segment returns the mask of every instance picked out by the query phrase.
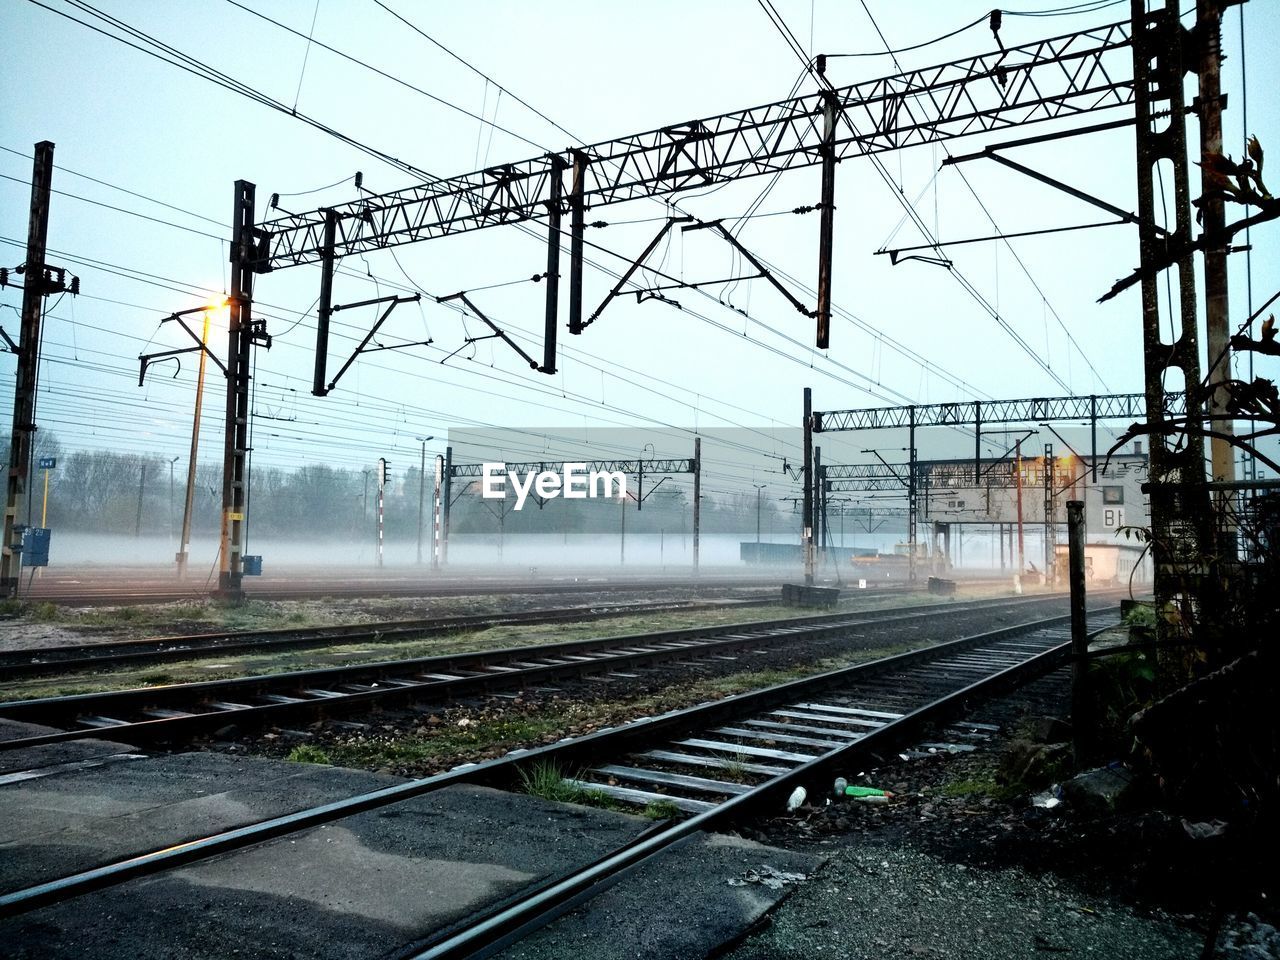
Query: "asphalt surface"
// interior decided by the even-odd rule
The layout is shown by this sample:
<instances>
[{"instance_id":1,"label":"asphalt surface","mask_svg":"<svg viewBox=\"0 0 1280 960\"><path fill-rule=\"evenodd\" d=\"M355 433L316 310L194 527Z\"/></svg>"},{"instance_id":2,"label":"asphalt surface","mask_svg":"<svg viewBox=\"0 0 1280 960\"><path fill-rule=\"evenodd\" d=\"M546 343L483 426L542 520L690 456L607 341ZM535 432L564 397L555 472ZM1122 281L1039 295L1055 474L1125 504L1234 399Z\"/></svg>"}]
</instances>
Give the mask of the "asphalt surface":
<instances>
[{"instance_id":1,"label":"asphalt surface","mask_svg":"<svg viewBox=\"0 0 1280 960\"><path fill-rule=\"evenodd\" d=\"M501 903L531 886L580 868L654 826L649 819L478 787L455 786L0 921L3 954L12 958L94 957L109 960L246 957L347 959L393 955L450 927L480 908ZM27 760L0 782L0 889L10 891L274 816L399 782L395 777L340 768L202 753L147 757L105 740L59 745L60 754L18 753ZM728 881L768 869L812 873L820 858L723 838L699 836L608 891L603 899L543 932L516 956L697 957L742 933L791 889ZM575 948L585 940L596 941L595 954Z\"/></svg>"}]
</instances>

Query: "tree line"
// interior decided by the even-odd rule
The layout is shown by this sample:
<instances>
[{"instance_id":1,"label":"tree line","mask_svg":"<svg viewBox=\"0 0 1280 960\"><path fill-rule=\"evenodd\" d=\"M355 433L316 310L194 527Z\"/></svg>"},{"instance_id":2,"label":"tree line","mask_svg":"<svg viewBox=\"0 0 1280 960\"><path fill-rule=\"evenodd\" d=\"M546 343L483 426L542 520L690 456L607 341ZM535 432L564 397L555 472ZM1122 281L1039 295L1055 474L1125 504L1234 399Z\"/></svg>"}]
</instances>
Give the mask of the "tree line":
<instances>
[{"instance_id":1,"label":"tree line","mask_svg":"<svg viewBox=\"0 0 1280 960\"><path fill-rule=\"evenodd\" d=\"M54 457L58 466L49 472L48 526L59 530L141 536L177 534L181 527L186 491L185 457L175 462L160 456L96 450L66 450L52 433L38 432L32 467L42 458ZM454 480L450 531L455 534L589 533L618 534L625 523L626 533L692 533L692 492L677 485L648 486L643 505L611 499L547 500L540 504L531 496L521 511L514 510L514 494L503 500L482 499L474 481ZM352 469L311 464L292 469L269 467L252 470L248 519L254 534L297 537L366 537L375 529L378 491L376 468ZM392 477L384 490L384 527L387 540L411 541L417 537L420 495L424 536L430 538L434 475L429 466L424 487L416 464L399 477ZM700 525L704 533L730 533L754 538L758 518L755 493L702 493ZM200 464L194 483L192 526L194 537L216 534L221 522L221 463ZM785 536L799 531L798 517L766 498L758 503L762 535ZM41 519L44 472L36 466L29 489L30 520L37 525ZM8 436L2 442L7 460ZM26 516L26 500L18 513Z\"/></svg>"}]
</instances>

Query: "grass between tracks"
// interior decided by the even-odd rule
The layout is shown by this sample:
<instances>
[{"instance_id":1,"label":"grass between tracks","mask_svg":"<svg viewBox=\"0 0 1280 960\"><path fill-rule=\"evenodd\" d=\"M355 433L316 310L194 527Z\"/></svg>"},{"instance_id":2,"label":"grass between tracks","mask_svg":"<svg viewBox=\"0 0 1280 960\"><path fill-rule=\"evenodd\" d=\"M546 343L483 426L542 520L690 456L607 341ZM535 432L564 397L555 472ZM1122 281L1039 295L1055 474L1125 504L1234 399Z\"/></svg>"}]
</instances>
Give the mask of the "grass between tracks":
<instances>
[{"instance_id":1,"label":"grass between tracks","mask_svg":"<svg viewBox=\"0 0 1280 960\"><path fill-rule=\"evenodd\" d=\"M776 606L739 608L730 606L711 610L674 610L640 615L555 624L502 626L416 640L370 641L275 653L226 655L128 668L98 673L43 677L0 683L0 701L101 692L312 669L558 642L693 627L808 616L823 612ZM922 603L921 594L903 597L869 598L852 610L865 611Z\"/></svg>"},{"instance_id":2,"label":"grass between tracks","mask_svg":"<svg viewBox=\"0 0 1280 960\"><path fill-rule=\"evenodd\" d=\"M410 598L393 597L322 598L302 600L249 600L239 603L225 603L214 600L170 602L113 606L64 606L50 601L0 600L0 619L20 624L40 624L67 632L66 642L135 639L156 635L183 635L229 631L246 631L299 628L382 621L496 613L508 608L506 597L486 596Z\"/></svg>"},{"instance_id":3,"label":"grass between tracks","mask_svg":"<svg viewBox=\"0 0 1280 960\"><path fill-rule=\"evenodd\" d=\"M676 681L660 688L628 696L623 687L597 699L568 699L494 701L486 707L452 708L397 724L375 725L357 732L327 730L311 742L294 747L289 759L308 760L300 751L318 750L332 764L415 777L436 774L464 762L477 762L502 756L511 750L548 745L568 736L581 736L609 727L710 701L906 651L920 644L906 643L867 648L782 669L747 670L716 676ZM264 752L278 754L275 735L264 746Z\"/></svg>"}]
</instances>

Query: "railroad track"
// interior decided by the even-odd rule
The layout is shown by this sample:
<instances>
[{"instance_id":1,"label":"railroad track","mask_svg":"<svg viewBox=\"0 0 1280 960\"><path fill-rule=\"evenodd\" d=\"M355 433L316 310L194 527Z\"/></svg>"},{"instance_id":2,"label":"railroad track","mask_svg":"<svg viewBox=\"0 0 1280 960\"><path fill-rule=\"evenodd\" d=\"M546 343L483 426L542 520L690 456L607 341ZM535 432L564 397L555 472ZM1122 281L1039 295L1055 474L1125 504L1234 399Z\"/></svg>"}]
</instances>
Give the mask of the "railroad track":
<instances>
[{"instance_id":1,"label":"railroad track","mask_svg":"<svg viewBox=\"0 0 1280 960\"><path fill-rule=\"evenodd\" d=\"M468 577L339 580L319 577L248 579L244 583L247 599L282 600L376 597L402 598L501 595L552 595L584 593L654 592L665 588L696 592L730 588L776 590L789 576L782 574L764 574L757 576L729 576L704 573L696 578L684 576L623 577L589 572L580 574L548 575L537 579ZM182 584L171 579L139 578L102 582L58 582L50 579L35 583L31 592L22 594L24 600L56 602L69 605L134 604L178 601L201 601L209 599L211 587ZM909 585L901 581L893 585L905 590Z\"/></svg>"},{"instance_id":2,"label":"railroad track","mask_svg":"<svg viewBox=\"0 0 1280 960\"><path fill-rule=\"evenodd\" d=\"M723 598L712 601L662 601L650 603L604 603L566 608L361 623L318 627L219 632L58 646L0 652L0 680L181 661L230 655L269 653L328 646L336 644L385 643L505 626L525 626L606 619L645 613L747 608L777 604L777 597L749 599ZM883 596L882 591L860 592L852 600ZM897 609L902 612L939 608L932 604ZM990 600L961 601L982 604ZM1023 602L1035 602L1041 597L1033 597Z\"/></svg>"},{"instance_id":3,"label":"railroad track","mask_svg":"<svg viewBox=\"0 0 1280 960\"><path fill-rule=\"evenodd\" d=\"M725 608L748 608L776 603L776 597L711 601L674 601L647 603L604 603L566 608L349 624L320 627L221 632L58 646L0 652L0 680L85 670L97 670L247 653L265 653L318 647L342 643L373 643L422 638L510 625L534 625L597 620L664 611L680 612Z\"/></svg>"},{"instance_id":4,"label":"railroad track","mask_svg":"<svg viewBox=\"0 0 1280 960\"><path fill-rule=\"evenodd\" d=\"M957 606L978 612L1024 607L1064 598L1048 597L911 608L898 611L836 614L804 618L697 627L628 636L599 638L210 681L0 703L0 718L56 728L53 732L0 741L0 751L74 740L96 730L124 742L178 741L225 728L296 721L415 701L437 703L504 690L533 687L593 674L623 680L635 678L631 671L671 661L732 660L744 651L764 648L780 642L833 638L872 625L901 623L954 613Z\"/></svg>"},{"instance_id":5,"label":"railroad track","mask_svg":"<svg viewBox=\"0 0 1280 960\"><path fill-rule=\"evenodd\" d=\"M1069 656L1068 617L1062 616L996 630L630 723L413 781L181 843L0 895L0 917L14 916L141 876L152 875L408 800L456 784L472 784L512 789L535 764L552 764L621 802L639 804L658 798L688 811L594 862L537 885L525 894L406 947L400 955L438 960L465 957L511 942L570 905L588 898L622 872L643 863L684 838L725 827L765 811L780 811L797 786L822 796L836 775L858 770L869 761L929 739L928 729L951 722L974 702L1013 688L1065 663Z\"/></svg>"}]
</instances>

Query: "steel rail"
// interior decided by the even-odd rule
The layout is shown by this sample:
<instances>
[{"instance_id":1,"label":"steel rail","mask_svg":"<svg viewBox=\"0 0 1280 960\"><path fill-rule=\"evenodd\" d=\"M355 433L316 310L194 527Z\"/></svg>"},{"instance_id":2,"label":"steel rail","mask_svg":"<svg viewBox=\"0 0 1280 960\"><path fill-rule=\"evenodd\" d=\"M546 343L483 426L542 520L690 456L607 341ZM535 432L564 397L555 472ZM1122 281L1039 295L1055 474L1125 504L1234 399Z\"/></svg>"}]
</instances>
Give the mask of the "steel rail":
<instances>
[{"instance_id":1,"label":"steel rail","mask_svg":"<svg viewBox=\"0 0 1280 960\"><path fill-rule=\"evenodd\" d=\"M735 588L776 588L786 579L783 574L752 577L715 576L703 572L696 581L661 578L620 580L588 573L551 577L541 583L524 580L478 581L435 584L424 580L405 583L383 580L313 581L314 586L270 582L253 584L253 589L246 591L248 599L290 600L359 597L451 597L523 594L527 595L648 591L662 588L687 590L696 593L712 589ZM175 600L208 600L208 594L165 581L136 580L123 582L119 588L106 585L69 590L48 582L38 584L24 599L68 604L123 603L133 604ZM131 586L140 582L147 583L144 591Z\"/></svg>"},{"instance_id":2,"label":"steel rail","mask_svg":"<svg viewBox=\"0 0 1280 960\"><path fill-rule=\"evenodd\" d=\"M0 703L0 719L60 726L88 717L98 721L88 726L0 741L0 753L101 735L139 743L185 738L233 724L263 724L296 717L348 713L359 708L415 700L443 701L506 689L678 658L706 656L788 640L825 639L861 627L936 617L941 612L956 613L956 605L942 604L913 608L913 612L875 611L727 624L462 653L210 681ZM1062 599L1053 596L979 604L964 612L980 612ZM120 720L116 717L142 714L152 719ZM362 685L364 689L345 691L336 688ZM253 699L268 699L267 703L241 703Z\"/></svg>"},{"instance_id":3,"label":"steel rail","mask_svg":"<svg viewBox=\"0 0 1280 960\"><path fill-rule=\"evenodd\" d=\"M657 716L638 719L624 725L460 767L439 775L388 787L157 850L0 895L0 918L14 916L141 877L158 873L459 784L510 786L516 782L521 765L546 761L569 769L703 728L708 725L858 680L889 674L900 668L929 663L993 642L1069 622L1069 616L1057 616L963 638ZM849 761L877 747L888 747L987 690L994 681L1021 678L1035 662L1046 669L1061 661L1071 646L1065 642L1023 664L1021 670L1008 669L989 679L951 692L870 733L854 744L768 781L718 807L718 816L701 815L634 847L633 853L620 855L630 863L652 854L694 830L756 810L761 803L771 802L799 780L830 769L830 764ZM589 877L576 876L545 891L563 904L568 886L579 893L604 878L598 872ZM611 873L623 868L614 858L604 860Z\"/></svg>"},{"instance_id":4,"label":"steel rail","mask_svg":"<svg viewBox=\"0 0 1280 960\"><path fill-rule=\"evenodd\" d=\"M89 644L66 645L0 652L0 680L88 669L197 659L203 657L309 648L338 643L369 643L487 629L491 627L600 620L654 612L681 612L761 606L779 602L773 596L764 598L619 604L604 603L581 607L345 624L308 628L284 628L157 637Z\"/></svg>"},{"instance_id":5,"label":"steel rail","mask_svg":"<svg viewBox=\"0 0 1280 960\"><path fill-rule=\"evenodd\" d=\"M750 817L766 805L780 806L780 799L797 786L825 781L833 771L855 768L859 760L872 759L913 742L931 725L959 714L972 703L1020 685L1068 662L1072 645L1069 639L1013 666L952 691L876 729L843 748L821 756L698 815L673 823L668 830L630 845L579 870L513 904L409 956L414 960L480 960L515 942L574 907L589 900L675 844ZM1091 632L1091 639L1103 630Z\"/></svg>"},{"instance_id":6,"label":"steel rail","mask_svg":"<svg viewBox=\"0 0 1280 960\"><path fill-rule=\"evenodd\" d=\"M730 610L779 604L777 596L763 598L657 602L650 604L600 604L573 608L345 624L306 628L287 628L154 637L89 644L64 645L0 652L0 680L92 669L198 659L208 657L310 648L341 643L381 643L503 626L518 626L609 619L636 614L670 611L678 613L718 609ZM906 612L929 608L926 604L865 612ZM954 606L991 603L990 598L956 602ZM851 600L884 596L883 592L860 593ZM1030 603L1043 597L1027 597Z\"/></svg>"}]
</instances>

